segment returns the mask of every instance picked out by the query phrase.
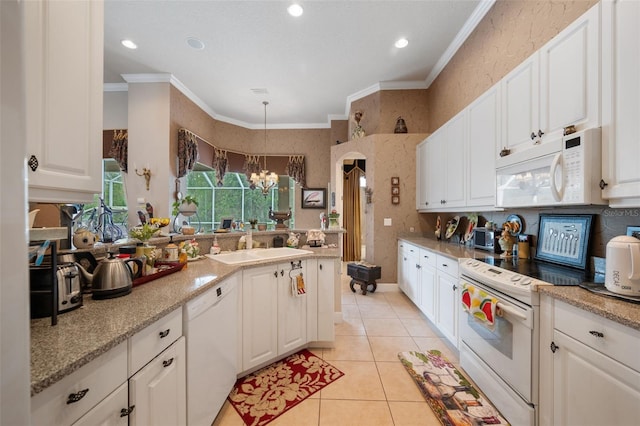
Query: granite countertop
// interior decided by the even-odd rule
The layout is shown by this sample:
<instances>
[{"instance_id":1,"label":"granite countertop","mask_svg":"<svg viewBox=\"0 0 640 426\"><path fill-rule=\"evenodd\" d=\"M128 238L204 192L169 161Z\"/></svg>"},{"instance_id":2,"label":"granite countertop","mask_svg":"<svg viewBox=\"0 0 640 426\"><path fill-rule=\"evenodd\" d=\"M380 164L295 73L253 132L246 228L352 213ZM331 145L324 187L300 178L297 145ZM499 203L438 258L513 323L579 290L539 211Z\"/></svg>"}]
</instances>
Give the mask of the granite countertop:
<instances>
[{"instance_id":1,"label":"granite countertop","mask_svg":"<svg viewBox=\"0 0 640 426\"><path fill-rule=\"evenodd\" d=\"M232 274L243 269L280 262L284 259L266 260L243 266L225 264L205 258L194 262L189 262L186 269L133 288L129 295L117 298L104 300L93 300L90 295L84 295L83 306L73 311L58 315L58 325L52 327L50 318L35 319L31 321L31 395L38 393L127 339L139 331L178 308ZM305 246L301 248L315 252L295 258L339 258L340 254L338 249L309 248Z\"/></svg>"},{"instance_id":2,"label":"granite countertop","mask_svg":"<svg viewBox=\"0 0 640 426\"><path fill-rule=\"evenodd\" d=\"M540 293L544 293L582 309L596 314L629 327L640 330L640 304L617 299L612 297L596 294L577 286L545 286L538 287ZM499 257L499 255L483 250L477 250L464 245L435 240L431 238L416 236L402 236L397 239L432 250L455 259L494 256Z\"/></svg>"}]
</instances>

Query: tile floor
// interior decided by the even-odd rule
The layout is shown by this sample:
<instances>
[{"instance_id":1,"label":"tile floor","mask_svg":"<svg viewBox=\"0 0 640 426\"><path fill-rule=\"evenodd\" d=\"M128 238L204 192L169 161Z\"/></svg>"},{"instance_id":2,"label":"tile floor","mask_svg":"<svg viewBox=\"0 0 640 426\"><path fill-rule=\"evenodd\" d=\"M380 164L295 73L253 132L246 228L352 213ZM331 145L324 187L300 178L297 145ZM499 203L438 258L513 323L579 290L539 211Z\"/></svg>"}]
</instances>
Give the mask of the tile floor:
<instances>
[{"instance_id":1,"label":"tile floor","mask_svg":"<svg viewBox=\"0 0 640 426\"><path fill-rule=\"evenodd\" d=\"M440 349L450 361L459 366L458 352L446 342L418 309L403 293L380 286L377 291L363 296L360 292L352 293L348 284L350 279L343 269L342 280L342 306L343 322L336 325L335 347L330 349L312 349L313 352L344 372L344 376L271 422L268 426L306 426L349 426L364 425L369 426L386 425L403 426L416 425L427 426L440 424L433 414L417 387L397 358L398 351ZM244 426L241 418L227 401L212 426Z\"/></svg>"}]
</instances>

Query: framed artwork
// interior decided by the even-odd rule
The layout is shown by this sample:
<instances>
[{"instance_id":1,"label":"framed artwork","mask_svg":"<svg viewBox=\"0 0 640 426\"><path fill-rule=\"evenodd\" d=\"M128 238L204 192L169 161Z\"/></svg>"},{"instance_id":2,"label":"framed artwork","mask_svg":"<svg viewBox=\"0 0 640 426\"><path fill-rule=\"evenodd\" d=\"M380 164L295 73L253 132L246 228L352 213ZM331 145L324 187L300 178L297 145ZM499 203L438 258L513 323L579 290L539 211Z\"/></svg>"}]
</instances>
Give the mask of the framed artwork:
<instances>
[{"instance_id":1,"label":"framed artwork","mask_svg":"<svg viewBox=\"0 0 640 426\"><path fill-rule=\"evenodd\" d=\"M391 180L391 185L394 186L398 186L399 184L399 177L392 177Z\"/></svg>"},{"instance_id":2,"label":"framed artwork","mask_svg":"<svg viewBox=\"0 0 640 426\"><path fill-rule=\"evenodd\" d=\"M628 236L632 236L636 238L640 239L640 226L627 226L626 235Z\"/></svg>"},{"instance_id":3,"label":"framed artwork","mask_svg":"<svg viewBox=\"0 0 640 426\"><path fill-rule=\"evenodd\" d=\"M540 214L540 219L537 243L537 248L535 258L541 260L582 269L585 269L587 262L587 253L589 245L593 215L568 215Z\"/></svg>"},{"instance_id":4,"label":"framed artwork","mask_svg":"<svg viewBox=\"0 0 640 426\"><path fill-rule=\"evenodd\" d=\"M326 189L322 188L302 188L301 204L301 208L318 209L325 209L327 204L326 201Z\"/></svg>"},{"instance_id":5,"label":"framed artwork","mask_svg":"<svg viewBox=\"0 0 640 426\"><path fill-rule=\"evenodd\" d=\"M395 195L391 197L392 204L399 204L400 200L398 195Z\"/></svg>"},{"instance_id":6,"label":"framed artwork","mask_svg":"<svg viewBox=\"0 0 640 426\"><path fill-rule=\"evenodd\" d=\"M231 228L231 225L233 221L233 218L221 218L221 222L219 228L222 229L227 229L227 230Z\"/></svg>"},{"instance_id":7,"label":"framed artwork","mask_svg":"<svg viewBox=\"0 0 640 426\"><path fill-rule=\"evenodd\" d=\"M394 195L399 195L399 187L395 187L395 186L391 188L391 194Z\"/></svg>"}]
</instances>

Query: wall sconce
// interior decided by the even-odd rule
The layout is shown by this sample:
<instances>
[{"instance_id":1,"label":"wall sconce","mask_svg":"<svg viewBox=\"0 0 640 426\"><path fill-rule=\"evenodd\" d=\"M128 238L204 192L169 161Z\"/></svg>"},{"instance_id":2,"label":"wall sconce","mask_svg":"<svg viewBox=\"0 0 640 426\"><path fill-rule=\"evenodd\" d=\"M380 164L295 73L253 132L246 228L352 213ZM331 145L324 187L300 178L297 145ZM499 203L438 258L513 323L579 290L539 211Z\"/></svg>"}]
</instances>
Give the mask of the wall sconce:
<instances>
[{"instance_id":1,"label":"wall sconce","mask_svg":"<svg viewBox=\"0 0 640 426\"><path fill-rule=\"evenodd\" d=\"M146 190L149 191L150 183L151 173L150 169L146 167L142 169L142 173L139 172L138 169L135 169L135 173L139 176L144 177L146 184Z\"/></svg>"},{"instance_id":2,"label":"wall sconce","mask_svg":"<svg viewBox=\"0 0 640 426\"><path fill-rule=\"evenodd\" d=\"M366 202L367 204L371 204L372 202L372 196L373 192L372 188L368 187L365 188Z\"/></svg>"}]
</instances>

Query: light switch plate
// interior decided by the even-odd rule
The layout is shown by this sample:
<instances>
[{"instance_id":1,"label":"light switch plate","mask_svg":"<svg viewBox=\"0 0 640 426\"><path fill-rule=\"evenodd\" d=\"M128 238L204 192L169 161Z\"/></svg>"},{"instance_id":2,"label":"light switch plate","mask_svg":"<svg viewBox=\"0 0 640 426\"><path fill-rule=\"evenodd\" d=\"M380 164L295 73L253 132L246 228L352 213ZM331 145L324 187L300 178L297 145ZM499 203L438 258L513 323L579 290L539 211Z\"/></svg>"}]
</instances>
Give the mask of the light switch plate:
<instances>
[{"instance_id":1,"label":"light switch plate","mask_svg":"<svg viewBox=\"0 0 640 426\"><path fill-rule=\"evenodd\" d=\"M390 218L384 218L384 226L392 226L392 219Z\"/></svg>"}]
</instances>

